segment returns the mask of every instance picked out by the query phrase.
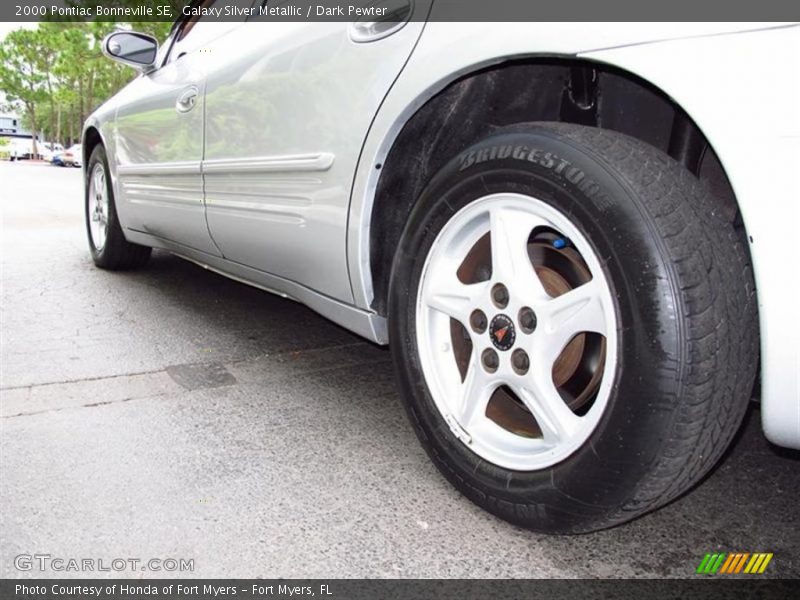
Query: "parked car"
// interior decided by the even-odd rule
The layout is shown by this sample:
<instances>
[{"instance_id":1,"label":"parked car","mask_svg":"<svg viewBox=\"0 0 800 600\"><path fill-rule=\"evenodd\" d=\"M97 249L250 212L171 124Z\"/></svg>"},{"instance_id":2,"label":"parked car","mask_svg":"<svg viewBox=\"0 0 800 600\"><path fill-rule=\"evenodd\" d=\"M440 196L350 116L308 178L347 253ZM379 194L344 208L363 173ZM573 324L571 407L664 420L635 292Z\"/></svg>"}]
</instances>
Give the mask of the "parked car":
<instances>
[{"instance_id":1,"label":"parked car","mask_svg":"<svg viewBox=\"0 0 800 600\"><path fill-rule=\"evenodd\" d=\"M52 163L56 156L64 152L64 148L61 144L46 142L40 144L37 148L41 157L41 159Z\"/></svg>"},{"instance_id":2,"label":"parked car","mask_svg":"<svg viewBox=\"0 0 800 600\"><path fill-rule=\"evenodd\" d=\"M794 77L800 70L800 28L735 23L699 24L464 23L422 22L430 3L419 0L389 23L280 23L270 22L208 23L204 17L181 18L160 52L156 40L136 32L114 32L103 42L106 55L141 69L141 75L87 119L84 132L86 223L91 254L98 268L125 269L144 266L154 246L241 281L291 297L371 341L390 345L400 388L413 429L443 475L472 501L506 520L540 531L572 534L610 527L662 506L702 480L730 444L752 397L760 398L764 432L774 444L800 449L796 299L787 258L794 255L800 134Z\"/></svg>"},{"instance_id":3,"label":"parked car","mask_svg":"<svg viewBox=\"0 0 800 600\"><path fill-rule=\"evenodd\" d=\"M64 167L69 166L78 168L82 166L82 144L74 144L65 151L54 154L51 161L51 164Z\"/></svg>"}]
</instances>

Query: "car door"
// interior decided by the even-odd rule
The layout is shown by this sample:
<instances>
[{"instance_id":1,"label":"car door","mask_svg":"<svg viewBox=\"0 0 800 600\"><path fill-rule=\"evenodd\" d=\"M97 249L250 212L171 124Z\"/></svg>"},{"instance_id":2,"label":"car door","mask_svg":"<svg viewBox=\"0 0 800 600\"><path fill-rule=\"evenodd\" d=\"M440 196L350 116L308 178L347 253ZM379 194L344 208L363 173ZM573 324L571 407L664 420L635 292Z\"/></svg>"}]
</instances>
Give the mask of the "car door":
<instances>
[{"instance_id":1,"label":"car door","mask_svg":"<svg viewBox=\"0 0 800 600\"><path fill-rule=\"evenodd\" d=\"M214 22L210 16L192 16L183 19L176 24L158 68L137 78L122 93L116 119L116 148L118 198L125 203L126 227L153 235L178 245L218 256L219 252L209 234L205 218L201 169L203 154L203 119L207 48L217 38L242 25L244 21ZM203 0L192 5L209 9L215 4L215 0ZM254 0L242 0L234 3L249 7Z\"/></svg>"},{"instance_id":2,"label":"car door","mask_svg":"<svg viewBox=\"0 0 800 600\"><path fill-rule=\"evenodd\" d=\"M255 17L234 35L226 38L209 58L206 98L206 138L203 168L208 226L224 258L300 284L345 302L353 301L346 261L346 231L349 196L361 146L377 109L408 58L425 24L418 15L428 15L429 1L374 3L406 7L396 22L273 22Z\"/></svg>"}]
</instances>

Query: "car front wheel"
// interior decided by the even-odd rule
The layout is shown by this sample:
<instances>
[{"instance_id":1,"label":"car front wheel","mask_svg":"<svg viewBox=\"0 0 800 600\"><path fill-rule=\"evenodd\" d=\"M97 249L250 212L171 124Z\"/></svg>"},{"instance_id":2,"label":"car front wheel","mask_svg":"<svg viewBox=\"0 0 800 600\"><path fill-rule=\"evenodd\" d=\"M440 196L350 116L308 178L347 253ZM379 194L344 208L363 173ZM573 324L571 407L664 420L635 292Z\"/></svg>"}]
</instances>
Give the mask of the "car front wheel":
<instances>
[{"instance_id":1,"label":"car front wheel","mask_svg":"<svg viewBox=\"0 0 800 600\"><path fill-rule=\"evenodd\" d=\"M146 264L151 254L151 248L131 243L126 240L118 219L105 149L99 144L94 149L88 162L85 174L85 214L87 233L92 258L96 266L106 269L117 270L136 268Z\"/></svg>"},{"instance_id":2,"label":"car front wheel","mask_svg":"<svg viewBox=\"0 0 800 600\"><path fill-rule=\"evenodd\" d=\"M506 520L537 530L555 533L585 532L613 526L665 504L695 484L718 460L741 423L755 377L758 351L754 286L747 253L736 230L716 211L710 194L691 173L658 150L618 133L566 124L527 124L493 135L455 157L427 186L412 212L394 262L390 290L390 333L396 370L412 425L435 464L456 487L478 504Z\"/></svg>"}]
</instances>

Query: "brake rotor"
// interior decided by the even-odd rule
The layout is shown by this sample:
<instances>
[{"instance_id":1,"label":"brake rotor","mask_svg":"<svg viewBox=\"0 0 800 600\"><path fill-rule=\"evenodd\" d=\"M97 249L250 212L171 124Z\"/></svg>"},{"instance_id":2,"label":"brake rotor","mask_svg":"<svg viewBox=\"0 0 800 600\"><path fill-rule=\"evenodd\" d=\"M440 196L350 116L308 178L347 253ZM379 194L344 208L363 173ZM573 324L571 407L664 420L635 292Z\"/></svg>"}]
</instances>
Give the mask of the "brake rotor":
<instances>
[{"instance_id":1,"label":"brake rotor","mask_svg":"<svg viewBox=\"0 0 800 600\"><path fill-rule=\"evenodd\" d=\"M592 398L601 382L605 357L605 340L600 341L600 347L595 349L589 347L586 333L581 333L570 340L554 363L552 374L554 384L562 393L568 406L574 411L580 410L586 402ZM590 281L592 277L579 252L570 246L559 248L554 247L552 239L529 243L529 255L546 292L554 298L564 294ZM584 366L593 361L587 382L571 382L575 377L587 379ZM577 393L565 393L564 387L577 388ZM597 354L596 358L587 355L594 350ZM578 385L567 386L571 383Z\"/></svg>"}]
</instances>

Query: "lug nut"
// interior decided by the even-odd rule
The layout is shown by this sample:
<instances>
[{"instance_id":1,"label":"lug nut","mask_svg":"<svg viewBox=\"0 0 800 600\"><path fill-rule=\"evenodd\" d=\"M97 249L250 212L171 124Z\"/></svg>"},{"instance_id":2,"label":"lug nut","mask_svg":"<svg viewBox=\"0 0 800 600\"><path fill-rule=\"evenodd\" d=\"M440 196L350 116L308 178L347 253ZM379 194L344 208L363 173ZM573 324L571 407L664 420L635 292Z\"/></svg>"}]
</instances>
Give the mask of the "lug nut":
<instances>
[{"instance_id":1,"label":"lug nut","mask_svg":"<svg viewBox=\"0 0 800 600\"><path fill-rule=\"evenodd\" d=\"M507 288L502 284L498 283L492 288L491 295L493 301L498 308L504 308L508 305L509 299L509 294Z\"/></svg>"},{"instance_id":2,"label":"lug nut","mask_svg":"<svg viewBox=\"0 0 800 600\"><path fill-rule=\"evenodd\" d=\"M482 354L482 362L484 367L488 372L492 373L496 371L499 366L499 358L496 352L492 349L485 349Z\"/></svg>"},{"instance_id":3,"label":"lug nut","mask_svg":"<svg viewBox=\"0 0 800 600\"><path fill-rule=\"evenodd\" d=\"M526 374L530 367L530 361L526 352L521 349L516 349L512 354L512 365L514 369L518 374L522 375Z\"/></svg>"},{"instance_id":4,"label":"lug nut","mask_svg":"<svg viewBox=\"0 0 800 600\"><path fill-rule=\"evenodd\" d=\"M470 325L476 333L481 334L485 332L488 324L487 317L481 310L477 309L473 311L470 317Z\"/></svg>"},{"instance_id":5,"label":"lug nut","mask_svg":"<svg viewBox=\"0 0 800 600\"><path fill-rule=\"evenodd\" d=\"M537 319L536 315L532 309L528 307L524 307L519 312L518 318L520 327L524 333L529 334L535 330L537 325Z\"/></svg>"}]
</instances>

